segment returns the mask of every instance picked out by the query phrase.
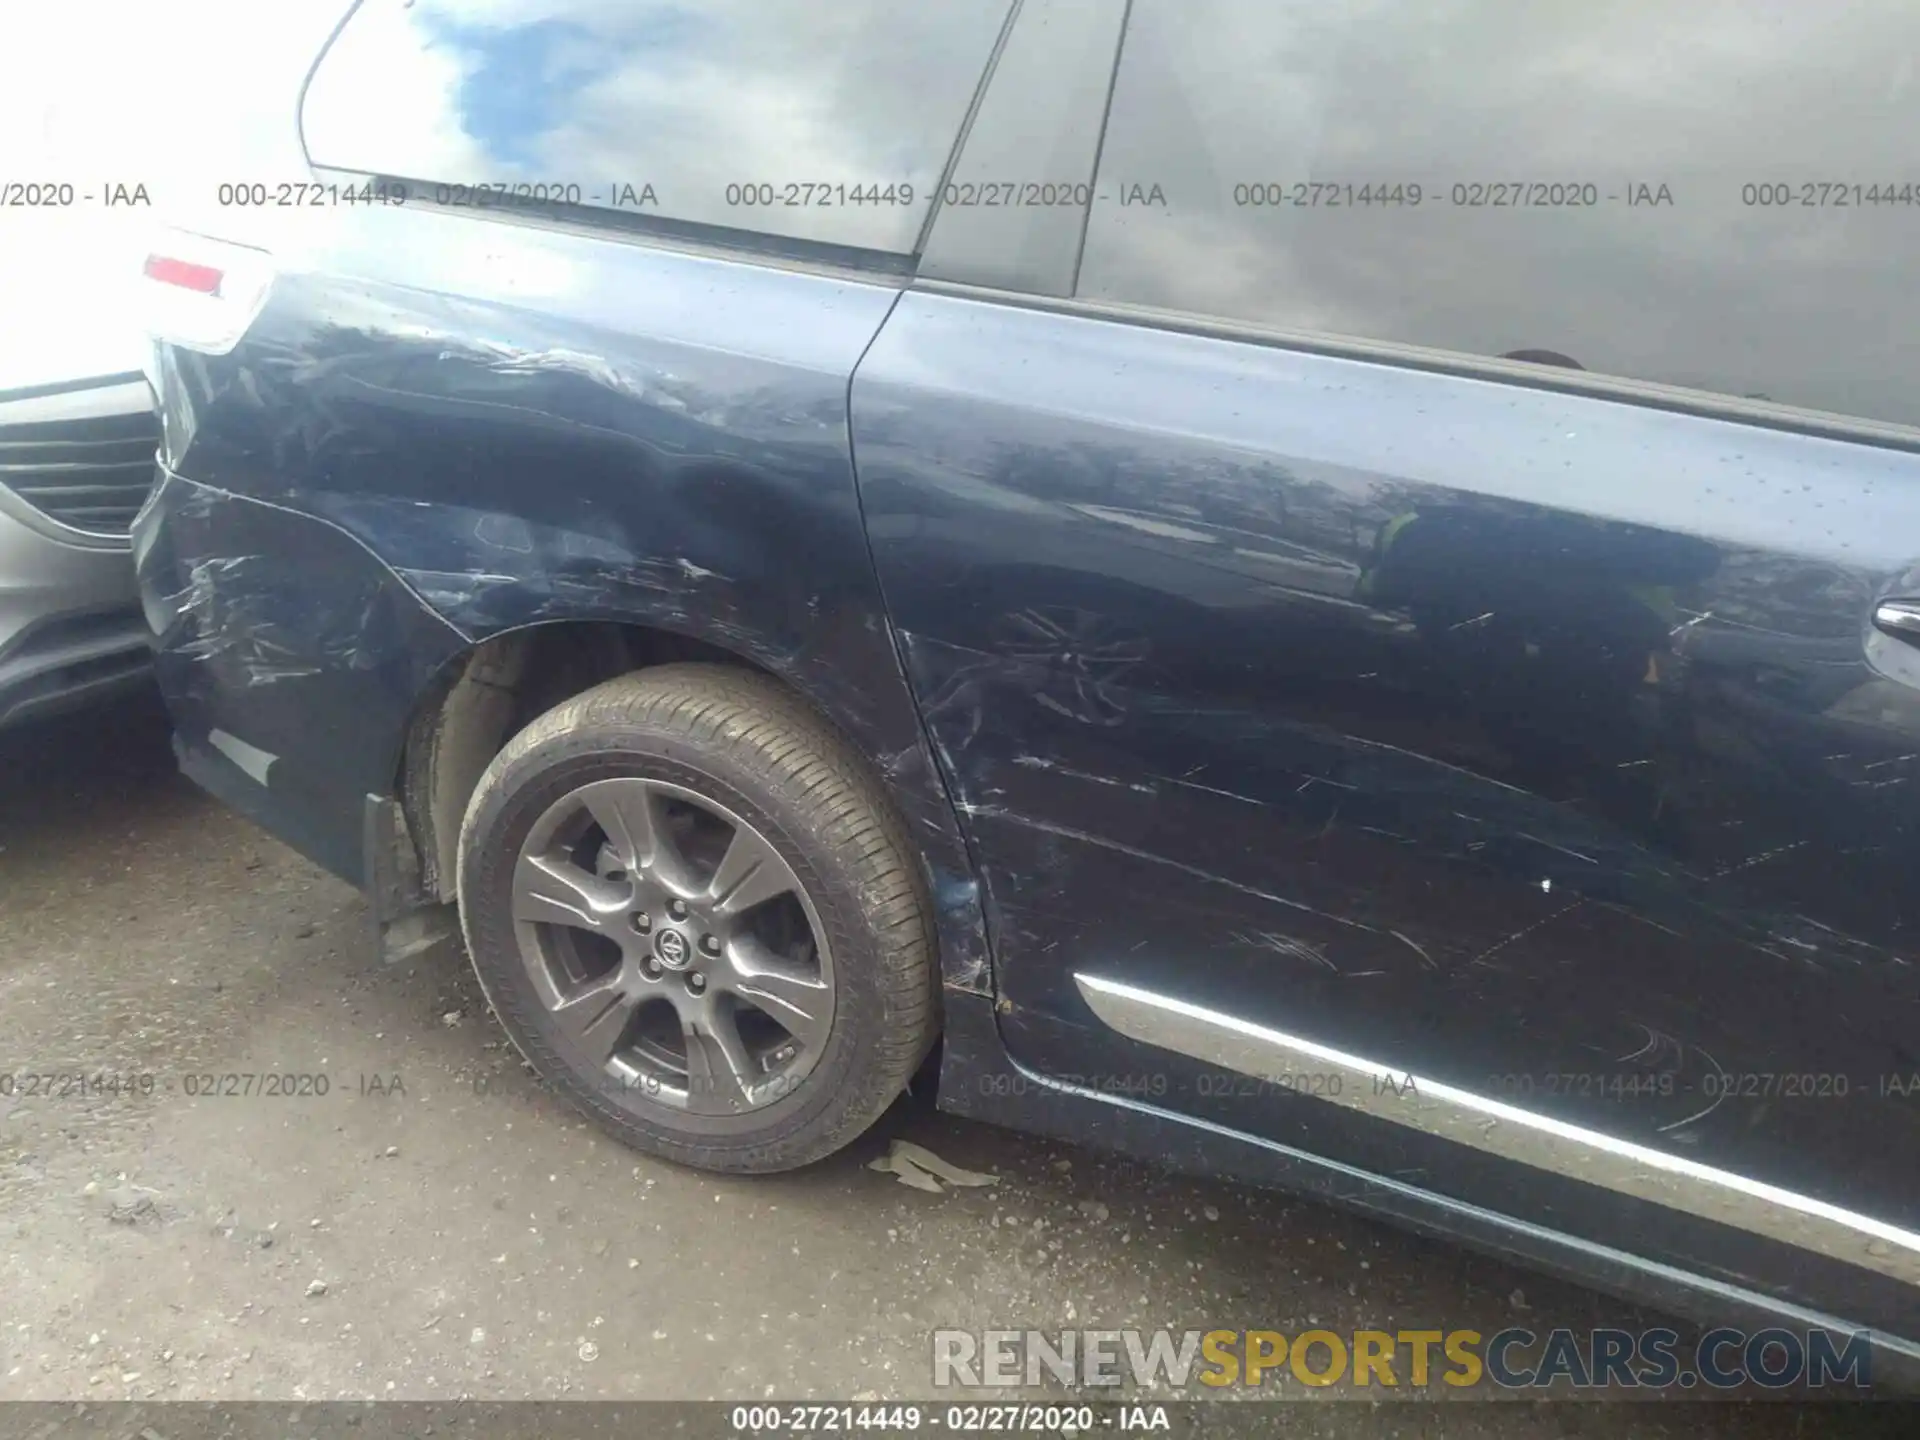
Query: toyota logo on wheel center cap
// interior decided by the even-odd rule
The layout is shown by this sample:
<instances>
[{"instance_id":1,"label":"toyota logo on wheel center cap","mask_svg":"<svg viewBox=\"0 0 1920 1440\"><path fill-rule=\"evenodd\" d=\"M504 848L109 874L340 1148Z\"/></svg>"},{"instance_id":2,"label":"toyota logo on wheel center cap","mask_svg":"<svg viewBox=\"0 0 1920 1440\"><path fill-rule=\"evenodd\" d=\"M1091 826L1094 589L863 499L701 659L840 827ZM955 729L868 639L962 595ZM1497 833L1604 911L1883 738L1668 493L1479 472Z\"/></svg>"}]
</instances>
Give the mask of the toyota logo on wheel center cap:
<instances>
[{"instance_id":1,"label":"toyota logo on wheel center cap","mask_svg":"<svg viewBox=\"0 0 1920 1440\"><path fill-rule=\"evenodd\" d=\"M670 969L679 970L689 962L692 952L692 947L684 935L677 930L663 929L656 935L653 948L656 956L662 965Z\"/></svg>"}]
</instances>

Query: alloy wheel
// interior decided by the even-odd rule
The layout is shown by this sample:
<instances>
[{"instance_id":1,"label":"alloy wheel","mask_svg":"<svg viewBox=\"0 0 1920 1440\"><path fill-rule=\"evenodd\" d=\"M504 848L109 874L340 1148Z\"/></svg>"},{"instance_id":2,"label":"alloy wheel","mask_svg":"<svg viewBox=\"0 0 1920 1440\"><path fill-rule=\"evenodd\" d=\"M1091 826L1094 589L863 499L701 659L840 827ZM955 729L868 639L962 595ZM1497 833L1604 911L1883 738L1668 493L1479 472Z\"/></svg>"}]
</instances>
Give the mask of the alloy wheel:
<instances>
[{"instance_id":1,"label":"alloy wheel","mask_svg":"<svg viewBox=\"0 0 1920 1440\"><path fill-rule=\"evenodd\" d=\"M512 913L521 959L560 1037L624 1104L639 1100L698 1115L736 1115L767 1107L795 1090L821 1057L835 1016L832 958L815 908L791 866L758 830L723 805L678 785L635 776L589 782L550 805L530 830L517 855L512 886Z\"/></svg>"}]
</instances>

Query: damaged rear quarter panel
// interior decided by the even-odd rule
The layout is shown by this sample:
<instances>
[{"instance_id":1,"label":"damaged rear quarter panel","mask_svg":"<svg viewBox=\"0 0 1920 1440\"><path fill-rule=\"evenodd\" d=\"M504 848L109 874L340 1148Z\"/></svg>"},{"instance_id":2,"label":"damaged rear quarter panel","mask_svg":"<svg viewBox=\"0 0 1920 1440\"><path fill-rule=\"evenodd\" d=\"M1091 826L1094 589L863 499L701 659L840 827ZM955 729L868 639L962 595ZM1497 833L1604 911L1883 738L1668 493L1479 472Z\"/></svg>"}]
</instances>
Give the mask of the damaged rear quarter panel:
<instances>
[{"instance_id":1,"label":"damaged rear quarter panel","mask_svg":"<svg viewBox=\"0 0 1920 1440\"><path fill-rule=\"evenodd\" d=\"M886 282L736 262L532 227L487 225L443 214L390 212L333 231L326 250L290 264L245 342L229 357L167 350L162 358L170 495L152 518L145 586L164 613L167 687L187 717L182 740L217 771L207 737L219 728L278 758L270 790L248 807L290 833L326 835L325 862L357 879L360 797L390 791L409 717L436 675L473 644L529 626L576 620L646 626L707 642L784 678L842 727L871 758L907 815L927 861L949 983L984 989L989 973L973 876L899 669L862 532L847 436L847 379L898 293ZM511 264L490 248L510 234Z\"/></svg>"}]
</instances>

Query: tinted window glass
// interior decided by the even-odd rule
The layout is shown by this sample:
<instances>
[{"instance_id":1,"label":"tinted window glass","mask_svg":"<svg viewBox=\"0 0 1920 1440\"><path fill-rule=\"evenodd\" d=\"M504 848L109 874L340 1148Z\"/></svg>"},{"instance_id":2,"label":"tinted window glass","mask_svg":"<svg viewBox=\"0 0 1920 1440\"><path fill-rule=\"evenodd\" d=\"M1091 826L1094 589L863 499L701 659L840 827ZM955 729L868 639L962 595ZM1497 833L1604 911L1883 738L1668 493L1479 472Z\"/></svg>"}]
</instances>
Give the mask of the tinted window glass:
<instances>
[{"instance_id":1,"label":"tinted window glass","mask_svg":"<svg viewBox=\"0 0 1920 1440\"><path fill-rule=\"evenodd\" d=\"M1012 0L473 0L365 0L319 66L305 101L302 125L315 164L453 186L530 188L446 192L443 200L500 204L542 198L899 253L912 250Z\"/></svg>"},{"instance_id":2,"label":"tinted window glass","mask_svg":"<svg viewBox=\"0 0 1920 1440\"><path fill-rule=\"evenodd\" d=\"M1126 8L1125 0L1024 0L1018 21L1008 35L942 196L942 204L918 268L921 276L1055 295L1071 295L1090 201L1093 174Z\"/></svg>"},{"instance_id":3,"label":"tinted window glass","mask_svg":"<svg viewBox=\"0 0 1920 1440\"><path fill-rule=\"evenodd\" d=\"M1496 0L1136 0L1121 56L1078 293L1332 334L1493 355L1572 360L1586 369L1904 423L1920 423L1914 344L1920 313L1920 7L1907 0L1820 5L1788 0L1639 0L1521 5Z\"/></svg>"}]
</instances>

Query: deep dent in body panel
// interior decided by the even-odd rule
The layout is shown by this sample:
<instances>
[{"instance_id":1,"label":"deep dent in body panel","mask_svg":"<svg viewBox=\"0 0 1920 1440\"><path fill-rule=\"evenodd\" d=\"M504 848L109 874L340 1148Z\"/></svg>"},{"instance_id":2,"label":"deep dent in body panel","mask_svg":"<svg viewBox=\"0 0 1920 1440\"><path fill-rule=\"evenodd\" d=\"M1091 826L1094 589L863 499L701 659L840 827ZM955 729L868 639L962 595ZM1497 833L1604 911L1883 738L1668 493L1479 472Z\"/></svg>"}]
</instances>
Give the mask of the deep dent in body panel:
<instances>
[{"instance_id":1,"label":"deep dent in body panel","mask_svg":"<svg viewBox=\"0 0 1920 1440\"><path fill-rule=\"evenodd\" d=\"M874 596L847 465L844 406L826 407L813 371L781 367L783 351L830 353L834 341L791 330L761 331L761 353L687 349L562 318L387 286L324 286L302 278L285 287L241 354L222 361L173 356L173 452L244 498L280 505L353 536L420 602L471 644L555 620L641 625L703 641L770 671L797 688L875 756L922 852L945 984L974 994L991 991L991 969L978 891L936 769L907 700L875 693L876 661L891 645ZM186 659L246 666L248 686L311 679L366 663L354 624L323 636L293 634L272 617L272 575L204 556L169 597ZM468 437L543 435L590 466L578 486L499 485L499 464ZM802 287L847 298L851 314L874 308L869 289L741 271L783 305ZM435 474L396 464L416 429ZM388 468L374 468L370 435L393 449ZM857 570L833 568L839 550L862 560Z\"/></svg>"}]
</instances>

